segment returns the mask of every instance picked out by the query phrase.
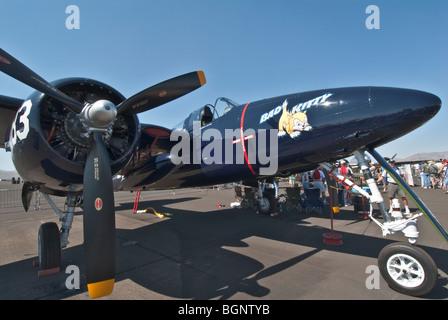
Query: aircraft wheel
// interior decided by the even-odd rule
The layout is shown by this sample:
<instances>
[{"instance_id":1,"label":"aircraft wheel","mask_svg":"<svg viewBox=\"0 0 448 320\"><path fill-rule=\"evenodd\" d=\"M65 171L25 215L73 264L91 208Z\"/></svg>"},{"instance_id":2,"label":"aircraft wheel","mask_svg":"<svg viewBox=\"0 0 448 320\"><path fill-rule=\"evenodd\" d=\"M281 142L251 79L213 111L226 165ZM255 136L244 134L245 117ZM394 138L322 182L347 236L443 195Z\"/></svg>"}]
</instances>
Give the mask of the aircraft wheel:
<instances>
[{"instance_id":1,"label":"aircraft wheel","mask_svg":"<svg viewBox=\"0 0 448 320\"><path fill-rule=\"evenodd\" d=\"M53 222L48 222L50 223L45 223L40 226L38 234L38 242L39 264L41 270L50 269L60 267L61 255L60 236L59 229L57 224Z\"/></svg>"},{"instance_id":2,"label":"aircraft wheel","mask_svg":"<svg viewBox=\"0 0 448 320\"><path fill-rule=\"evenodd\" d=\"M266 215L270 214L275 207L276 206L275 199L274 195L268 192L263 192L263 197L257 201L257 212L261 214L266 214Z\"/></svg>"},{"instance_id":3,"label":"aircraft wheel","mask_svg":"<svg viewBox=\"0 0 448 320\"><path fill-rule=\"evenodd\" d=\"M386 246L380 253L378 259L378 263L381 274L391 288L403 294L414 296L422 296L428 294L435 287L438 277L438 270L434 261L424 250L406 243L396 243Z\"/></svg>"}]
</instances>

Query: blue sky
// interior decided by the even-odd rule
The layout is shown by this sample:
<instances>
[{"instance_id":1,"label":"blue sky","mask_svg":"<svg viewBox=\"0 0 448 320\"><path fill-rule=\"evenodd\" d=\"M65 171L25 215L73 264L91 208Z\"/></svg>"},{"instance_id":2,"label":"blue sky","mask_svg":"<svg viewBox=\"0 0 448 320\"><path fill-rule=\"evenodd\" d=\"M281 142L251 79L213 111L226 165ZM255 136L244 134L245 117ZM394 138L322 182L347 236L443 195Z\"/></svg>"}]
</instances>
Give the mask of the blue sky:
<instances>
[{"instance_id":1,"label":"blue sky","mask_svg":"<svg viewBox=\"0 0 448 320\"><path fill-rule=\"evenodd\" d=\"M195 70L204 70L208 83L198 90L171 103L140 116L141 122L171 127L182 120L193 110L224 96L241 103L291 93L324 88L366 85L390 86L424 90L438 95L443 102L448 101L448 41L446 34L448 27L448 0L418 1L308 0L155 0L106 1L22 0L8 1L0 0L0 43L2 48L23 62L48 81L74 76L87 77L102 81L112 86L128 97L152 85L172 77ZM443 106L438 115L423 127L379 149L383 156L405 157L419 152L448 151L444 129L448 118L447 106ZM30 88L0 73L0 94L25 98L32 92ZM380 30L366 29L366 7L372 4L380 8ZM65 25L68 16L65 12L68 5L77 5L80 10L80 30L68 30ZM10 154L0 149L0 170L13 170Z\"/></svg>"}]
</instances>

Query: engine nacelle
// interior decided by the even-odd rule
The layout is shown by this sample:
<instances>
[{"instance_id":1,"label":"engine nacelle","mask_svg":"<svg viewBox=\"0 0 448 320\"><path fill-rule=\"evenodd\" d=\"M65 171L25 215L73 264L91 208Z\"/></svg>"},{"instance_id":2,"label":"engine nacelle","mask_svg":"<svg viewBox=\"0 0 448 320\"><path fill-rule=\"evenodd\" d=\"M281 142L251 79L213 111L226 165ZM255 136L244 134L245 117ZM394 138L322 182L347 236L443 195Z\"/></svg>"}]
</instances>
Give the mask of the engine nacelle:
<instances>
[{"instance_id":1,"label":"engine nacelle","mask_svg":"<svg viewBox=\"0 0 448 320\"><path fill-rule=\"evenodd\" d=\"M9 146L12 152L12 158L17 171L24 180L50 194L64 195L68 192L81 192L83 188L83 179L84 167L90 148L90 136L78 117L76 113L58 101L39 92L34 92L23 104L17 113L9 135ZM124 112L117 117L112 127L103 135L110 158L112 174L116 174L126 166L136 150L140 136L140 126L137 116ZM107 85L94 80L82 78L68 78L51 83L59 90L78 101L91 104L99 100L107 100L117 105L125 99L119 92Z\"/></svg>"}]
</instances>

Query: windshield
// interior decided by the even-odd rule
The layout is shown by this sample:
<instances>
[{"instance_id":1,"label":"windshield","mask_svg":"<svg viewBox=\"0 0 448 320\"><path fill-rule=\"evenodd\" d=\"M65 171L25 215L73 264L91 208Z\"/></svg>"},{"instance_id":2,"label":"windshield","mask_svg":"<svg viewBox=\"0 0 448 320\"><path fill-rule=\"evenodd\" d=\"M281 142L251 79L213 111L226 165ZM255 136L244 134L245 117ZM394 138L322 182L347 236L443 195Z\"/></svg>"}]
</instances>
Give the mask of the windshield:
<instances>
[{"instance_id":1,"label":"windshield","mask_svg":"<svg viewBox=\"0 0 448 320\"><path fill-rule=\"evenodd\" d=\"M201 125L204 125L210 123L214 120L230 111L233 108L239 105L239 104L230 99L223 97L221 97L216 100L214 105L208 104L198 109L191 112L189 116L181 122L175 125L172 129L182 129L191 130L193 125L193 121L201 121Z\"/></svg>"},{"instance_id":2,"label":"windshield","mask_svg":"<svg viewBox=\"0 0 448 320\"><path fill-rule=\"evenodd\" d=\"M216 113L216 114L215 118L219 118L218 117L223 115L230 111L233 108L239 105L239 104L230 99L223 97L221 97L217 99L215 103L214 110Z\"/></svg>"}]
</instances>

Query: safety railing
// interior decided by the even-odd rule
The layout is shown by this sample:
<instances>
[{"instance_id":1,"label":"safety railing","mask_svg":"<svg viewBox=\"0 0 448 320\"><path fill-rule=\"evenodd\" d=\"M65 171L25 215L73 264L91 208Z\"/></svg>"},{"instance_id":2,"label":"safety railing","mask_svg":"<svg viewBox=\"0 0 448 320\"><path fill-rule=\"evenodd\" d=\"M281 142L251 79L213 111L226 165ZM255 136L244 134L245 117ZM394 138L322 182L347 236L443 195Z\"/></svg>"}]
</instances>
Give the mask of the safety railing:
<instances>
[{"instance_id":1,"label":"safety railing","mask_svg":"<svg viewBox=\"0 0 448 320\"><path fill-rule=\"evenodd\" d=\"M0 208L11 208L22 207L22 189L0 189ZM52 208L38 190L33 193L31 201L29 210L36 210ZM63 206L65 203L65 197L61 197L51 196L52 200L59 206Z\"/></svg>"},{"instance_id":2,"label":"safety railing","mask_svg":"<svg viewBox=\"0 0 448 320\"><path fill-rule=\"evenodd\" d=\"M0 189L0 208L13 208L22 207L22 190L17 188L18 189ZM209 190L209 188L190 188L192 189L170 190L160 190L146 191L141 193L141 200L152 200L157 199L162 196L167 196L191 193ZM30 204L29 211L50 209L51 207L45 198L39 191L34 191L32 197ZM134 202L135 198L135 193L132 193L125 191L114 193L116 203L121 203ZM63 209L66 201L66 197L49 196L51 198L58 208Z\"/></svg>"}]
</instances>

